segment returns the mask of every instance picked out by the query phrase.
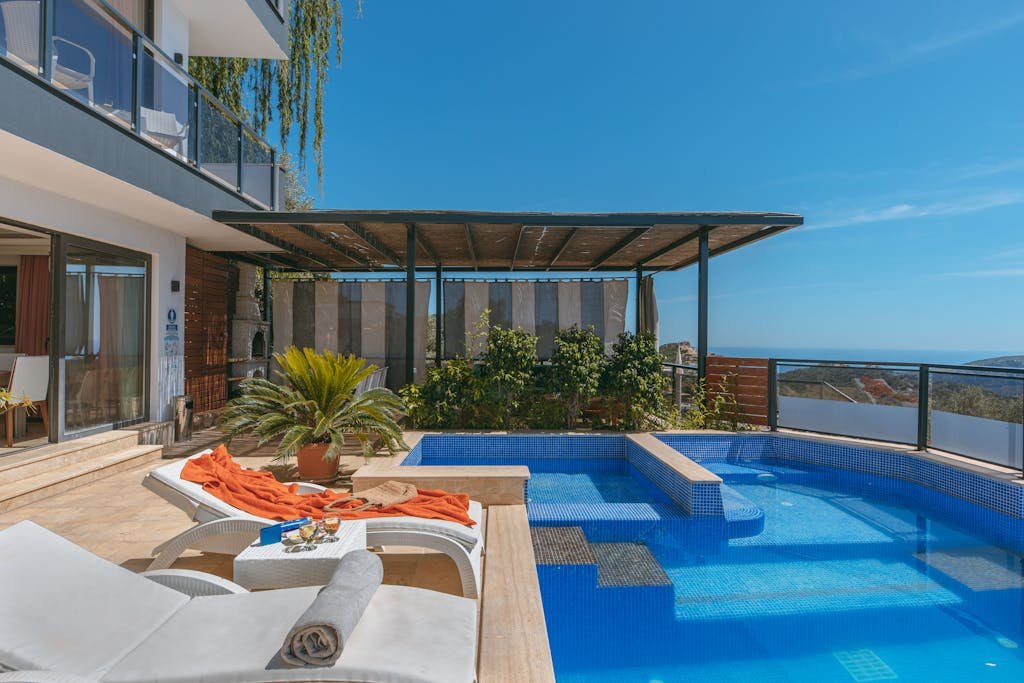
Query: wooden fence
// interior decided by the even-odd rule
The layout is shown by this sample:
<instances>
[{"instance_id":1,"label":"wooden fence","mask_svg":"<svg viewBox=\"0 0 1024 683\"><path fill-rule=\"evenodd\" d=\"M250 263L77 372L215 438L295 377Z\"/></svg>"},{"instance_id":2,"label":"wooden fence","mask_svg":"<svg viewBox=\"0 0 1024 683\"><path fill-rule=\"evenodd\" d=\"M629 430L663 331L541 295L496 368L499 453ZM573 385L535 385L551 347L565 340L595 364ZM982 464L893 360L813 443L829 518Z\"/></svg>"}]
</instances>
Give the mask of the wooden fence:
<instances>
[{"instance_id":1,"label":"wooden fence","mask_svg":"<svg viewBox=\"0 0 1024 683\"><path fill-rule=\"evenodd\" d=\"M738 421L759 426L768 426L768 360L761 358L742 358L719 356L707 356L707 378L706 382L708 399L713 400L718 396L724 396L728 402L735 400L735 410Z\"/></svg>"}]
</instances>

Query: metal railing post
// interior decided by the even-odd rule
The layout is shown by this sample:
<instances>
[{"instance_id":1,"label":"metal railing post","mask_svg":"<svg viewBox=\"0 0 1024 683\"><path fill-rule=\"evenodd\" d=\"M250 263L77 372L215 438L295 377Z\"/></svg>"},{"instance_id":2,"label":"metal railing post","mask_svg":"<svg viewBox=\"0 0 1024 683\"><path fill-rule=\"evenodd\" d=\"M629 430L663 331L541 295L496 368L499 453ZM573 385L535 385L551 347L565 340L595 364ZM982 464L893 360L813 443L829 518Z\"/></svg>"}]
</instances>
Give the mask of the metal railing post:
<instances>
[{"instance_id":1,"label":"metal railing post","mask_svg":"<svg viewBox=\"0 0 1024 683\"><path fill-rule=\"evenodd\" d=\"M39 73L46 82L50 84L52 77L53 57L54 5L55 0L44 0L40 5L41 14L40 18Z\"/></svg>"},{"instance_id":2,"label":"metal railing post","mask_svg":"<svg viewBox=\"0 0 1024 683\"><path fill-rule=\"evenodd\" d=\"M132 110L131 115L132 127L136 134L141 136L143 134L141 112L143 93L143 79L142 68L144 49L141 35L133 34L132 61Z\"/></svg>"},{"instance_id":3,"label":"metal railing post","mask_svg":"<svg viewBox=\"0 0 1024 683\"><path fill-rule=\"evenodd\" d=\"M917 426L917 446L918 450L927 450L928 446L928 441L929 415L930 411L929 404L929 383L930 377L928 365L923 364L919 366L919 374Z\"/></svg>"},{"instance_id":4,"label":"metal railing post","mask_svg":"<svg viewBox=\"0 0 1024 683\"><path fill-rule=\"evenodd\" d=\"M777 360L769 358L768 361L768 424L770 431L777 431L778 427L778 403L777 368Z\"/></svg>"},{"instance_id":5,"label":"metal railing post","mask_svg":"<svg viewBox=\"0 0 1024 683\"><path fill-rule=\"evenodd\" d=\"M236 125L238 137L237 140L237 191L241 194L243 194L243 156L244 148L243 144L244 136L244 128L240 119Z\"/></svg>"},{"instance_id":6,"label":"metal railing post","mask_svg":"<svg viewBox=\"0 0 1024 683\"><path fill-rule=\"evenodd\" d=\"M200 104L201 94L198 88L190 84L190 90L193 100L190 115L190 137L191 151L190 156L197 169L200 165L200 154L199 150L201 137L200 128Z\"/></svg>"},{"instance_id":7,"label":"metal railing post","mask_svg":"<svg viewBox=\"0 0 1024 683\"><path fill-rule=\"evenodd\" d=\"M276 150L272 147L270 150L271 159L270 174L270 208L275 211L279 211L278 181L279 167Z\"/></svg>"}]
</instances>

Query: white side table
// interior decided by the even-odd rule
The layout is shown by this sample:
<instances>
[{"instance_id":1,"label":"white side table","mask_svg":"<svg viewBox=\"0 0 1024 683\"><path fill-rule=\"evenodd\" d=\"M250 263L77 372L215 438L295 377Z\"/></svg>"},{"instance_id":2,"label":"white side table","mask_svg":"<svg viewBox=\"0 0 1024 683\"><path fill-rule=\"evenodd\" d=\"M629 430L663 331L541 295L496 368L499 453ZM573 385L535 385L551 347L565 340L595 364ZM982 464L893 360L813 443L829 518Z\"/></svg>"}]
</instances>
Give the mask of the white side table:
<instances>
[{"instance_id":1,"label":"white side table","mask_svg":"<svg viewBox=\"0 0 1024 683\"><path fill-rule=\"evenodd\" d=\"M289 547L279 543L263 546L257 543L247 548L234 559L233 568L235 582L250 590L261 590L323 585L329 581L343 556L353 550L366 548L366 522L361 520L342 521L337 537L338 542L317 544L314 550L302 552L284 552Z\"/></svg>"}]
</instances>

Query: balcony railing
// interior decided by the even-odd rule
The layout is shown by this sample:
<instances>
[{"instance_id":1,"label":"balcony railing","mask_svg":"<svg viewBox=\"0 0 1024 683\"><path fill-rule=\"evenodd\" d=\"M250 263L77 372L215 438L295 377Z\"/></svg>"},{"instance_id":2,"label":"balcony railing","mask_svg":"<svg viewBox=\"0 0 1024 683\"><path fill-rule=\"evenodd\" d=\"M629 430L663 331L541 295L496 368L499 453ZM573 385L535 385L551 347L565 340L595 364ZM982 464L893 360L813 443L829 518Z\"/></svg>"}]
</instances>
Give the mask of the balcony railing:
<instances>
[{"instance_id":1,"label":"balcony railing","mask_svg":"<svg viewBox=\"0 0 1024 683\"><path fill-rule=\"evenodd\" d=\"M936 449L1019 470L1024 468L1024 369L962 365L780 359L770 359L768 365L768 410L770 426L914 445L920 449Z\"/></svg>"},{"instance_id":2,"label":"balcony railing","mask_svg":"<svg viewBox=\"0 0 1024 683\"><path fill-rule=\"evenodd\" d=\"M217 182L263 208L276 209L278 170L276 151L249 126L229 110L152 41L103 0L0 0L0 56L38 77L63 96L87 108Z\"/></svg>"}]
</instances>

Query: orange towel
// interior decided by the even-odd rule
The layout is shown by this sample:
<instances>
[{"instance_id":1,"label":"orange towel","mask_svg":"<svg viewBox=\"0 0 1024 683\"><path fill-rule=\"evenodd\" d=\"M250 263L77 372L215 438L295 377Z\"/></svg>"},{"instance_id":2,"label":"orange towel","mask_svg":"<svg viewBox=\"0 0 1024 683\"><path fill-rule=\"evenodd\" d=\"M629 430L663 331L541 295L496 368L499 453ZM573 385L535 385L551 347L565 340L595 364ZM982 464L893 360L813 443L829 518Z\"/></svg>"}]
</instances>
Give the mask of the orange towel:
<instances>
[{"instance_id":1,"label":"orange towel","mask_svg":"<svg viewBox=\"0 0 1024 683\"><path fill-rule=\"evenodd\" d=\"M233 460L225 446L221 444L213 452L189 460L182 469L181 479L199 484L212 495L238 509L257 516L281 521L304 517L320 519L324 516L323 508L330 503L350 496L331 491L299 495L296 484L284 484L276 480L272 473L246 469ZM419 495L404 503L377 509L353 510L362 505L361 501L354 500L334 506L333 511L343 519L362 519L380 517L409 516L455 522L470 526L476 525L468 513L470 500L466 494L454 494L439 490L417 489Z\"/></svg>"}]
</instances>

